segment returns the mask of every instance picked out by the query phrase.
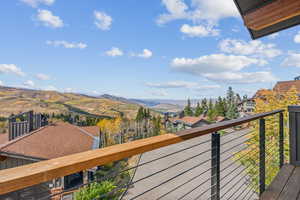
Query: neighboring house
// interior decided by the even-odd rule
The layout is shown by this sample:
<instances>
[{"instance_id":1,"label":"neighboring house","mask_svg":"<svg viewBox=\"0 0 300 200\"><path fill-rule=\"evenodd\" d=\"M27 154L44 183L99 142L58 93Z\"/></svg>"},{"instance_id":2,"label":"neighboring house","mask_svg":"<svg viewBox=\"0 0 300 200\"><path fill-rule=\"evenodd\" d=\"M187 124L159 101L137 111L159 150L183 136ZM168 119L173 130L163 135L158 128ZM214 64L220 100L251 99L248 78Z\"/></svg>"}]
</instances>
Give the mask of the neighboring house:
<instances>
[{"instance_id":1,"label":"neighboring house","mask_svg":"<svg viewBox=\"0 0 300 200\"><path fill-rule=\"evenodd\" d=\"M186 116L187 117L178 118L180 117L170 118L168 119L166 123L166 125L167 129L171 130L174 132L187 129L199 127L204 126L210 124L210 122L205 119L206 118L202 116L198 117L194 117Z\"/></svg>"},{"instance_id":2,"label":"neighboring house","mask_svg":"<svg viewBox=\"0 0 300 200\"><path fill-rule=\"evenodd\" d=\"M0 170L19 166L36 162L60 157L95 149L99 148L99 130L97 126L89 127L81 127L62 122L58 122L56 123L45 126L9 141L10 136L7 134L0 135ZM90 171L82 172L59 178L48 183L47 184L49 188L62 188L67 189L83 183L92 178L92 170Z\"/></svg>"},{"instance_id":3,"label":"neighboring house","mask_svg":"<svg viewBox=\"0 0 300 200\"><path fill-rule=\"evenodd\" d=\"M299 95L300 93L300 79L299 81L297 76L295 79L296 80L288 81L283 81L277 82L273 89L276 92L280 94L286 93L287 92L293 87L294 87L297 89Z\"/></svg>"},{"instance_id":4,"label":"neighboring house","mask_svg":"<svg viewBox=\"0 0 300 200\"><path fill-rule=\"evenodd\" d=\"M252 97L251 99L248 99L244 100L238 104L238 111L240 115L240 117L244 117L245 116L253 113L255 109L255 101Z\"/></svg>"}]
</instances>

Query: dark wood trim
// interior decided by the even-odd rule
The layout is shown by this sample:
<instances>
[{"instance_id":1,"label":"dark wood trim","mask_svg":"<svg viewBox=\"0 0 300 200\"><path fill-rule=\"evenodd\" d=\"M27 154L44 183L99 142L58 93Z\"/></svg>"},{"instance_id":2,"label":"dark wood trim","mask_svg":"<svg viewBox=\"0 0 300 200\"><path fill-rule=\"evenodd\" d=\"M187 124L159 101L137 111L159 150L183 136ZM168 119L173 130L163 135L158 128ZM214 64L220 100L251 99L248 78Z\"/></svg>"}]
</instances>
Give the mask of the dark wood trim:
<instances>
[{"instance_id":1,"label":"dark wood trim","mask_svg":"<svg viewBox=\"0 0 300 200\"><path fill-rule=\"evenodd\" d=\"M101 149L92 150L58 158L39 162L19 167L3 170L0 171L0 195L3 194L21 189L37 184L49 181L56 178L65 176L98 166L100 166L111 162L116 161L163 147L197 137L219 131L220 130L235 126L282 112L285 110L276 110L274 111L255 115L233 120L218 123L199 128L191 129L173 134L167 134L117 145L112 146Z\"/></svg>"},{"instance_id":2,"label":"dark wood trim","mask_svg":"<svg viewBox=\"0 0 300 200\"><path fill-rule=\"evenodd\" d=\"M300 15L300 1L298 0L282 0L278 1L275 1L268 4L253 11L243 15L244 21L246 25L248 28L253 30L258 31L271 26L273 25L281 22Z\"/></svg>"}]
</instances>

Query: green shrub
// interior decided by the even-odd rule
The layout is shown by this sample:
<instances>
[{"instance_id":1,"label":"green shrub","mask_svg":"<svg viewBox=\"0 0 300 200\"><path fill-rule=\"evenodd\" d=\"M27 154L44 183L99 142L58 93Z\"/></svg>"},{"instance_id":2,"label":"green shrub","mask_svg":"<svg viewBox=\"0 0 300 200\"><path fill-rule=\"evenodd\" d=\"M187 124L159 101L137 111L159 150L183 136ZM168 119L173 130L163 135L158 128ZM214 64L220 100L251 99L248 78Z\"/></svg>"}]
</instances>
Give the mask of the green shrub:
<instances>
[{"instance_id":1,"label":"green shrub","mask_svg":"<svg viewBox=\"0 0 300 200\"><path fill-rule=\"evenodd\" d=\"M109 181L104 181L100 183L92 183L82 188L77 192L75 194L75 199L78 200L89 200L100 199L101 196L112 191L112 190L117 187L111 182ZM113 200L118 198L112 194L105 197L101 198L101 200Z\"/></svg>"}]
</instances>

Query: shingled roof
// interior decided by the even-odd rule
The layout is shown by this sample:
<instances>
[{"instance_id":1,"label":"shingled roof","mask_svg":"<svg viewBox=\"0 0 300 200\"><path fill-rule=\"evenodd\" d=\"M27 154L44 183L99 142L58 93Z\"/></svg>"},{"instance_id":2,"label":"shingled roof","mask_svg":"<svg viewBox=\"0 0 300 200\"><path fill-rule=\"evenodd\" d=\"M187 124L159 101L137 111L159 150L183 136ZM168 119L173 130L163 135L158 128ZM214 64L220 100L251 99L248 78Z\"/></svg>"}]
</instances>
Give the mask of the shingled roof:
<instances>
[{"instance_id":1,"label":"shingled roof","mask_svg":"<svg viewBox=\"0 0 300 200\"><path fill-rule=\"evenodd\" d=\"M191 126L199 122L200 121L206 121L206 118L202 116L198 117L186 116L182 118L175 117L177 118L170 118L169 120L173 123L183 123Z\"/></svg>"},{"instance_id":2,"label":"shingled roof","mask_svg":"<svg viewBox=\"0 0 300 200\"><path fill-rule=\"evenodd\" d=\"M11 141L1 146L0 147L0 155L15 155L33 158L42 160L55 158L77 153L87 151L98 147L99 140L97 136L98 132L96 127L87 127L83 128L66 123L62 122L59 122L53 125L49 125L31 133Z\"/></svg>"},{"instance_id":3,"label":"shingled roof","mask_svg":"<svg viewBox=\"0 0 300 200\"><path fill-rule=\"evenodd\" d=\"M293 86L297 89L299 95L300 93L300 80L294 80L290 81L283 81L277 82L273 89L275 91L279 93L284 93L289 91Z\"/></svg>"}]
</instances>

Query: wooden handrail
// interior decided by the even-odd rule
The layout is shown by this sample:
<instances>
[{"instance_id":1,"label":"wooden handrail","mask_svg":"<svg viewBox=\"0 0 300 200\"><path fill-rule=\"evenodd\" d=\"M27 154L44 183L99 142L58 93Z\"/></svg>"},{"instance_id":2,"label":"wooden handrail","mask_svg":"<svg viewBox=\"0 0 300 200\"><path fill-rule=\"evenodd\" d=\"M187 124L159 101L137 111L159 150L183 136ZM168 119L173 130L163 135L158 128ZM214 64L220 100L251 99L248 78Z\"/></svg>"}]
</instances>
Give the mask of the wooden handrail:
<instances>
[{"instance_id":1,"label":"wooden handrail","mask_svg":"<svg viewBox=\"0 0 300 200\"><path fill-rule=\"evenodd\" d=\"M150 151L173 144L208 134L255 120L279 113L285 110L275 110L275 111L258 114L238 119L217 123L202 127L182 131L175 134L167 134L139 140L123 144L116 145L100 149L93 150L44 161L13 168L2 170L0 170L0 195L15 191L21 189L68 175L98 166L100 166L112 162Z\"/></svg>"}]
</instances>

